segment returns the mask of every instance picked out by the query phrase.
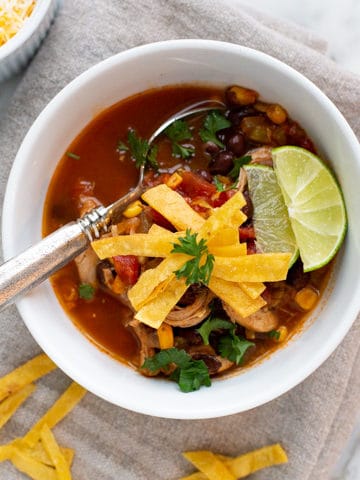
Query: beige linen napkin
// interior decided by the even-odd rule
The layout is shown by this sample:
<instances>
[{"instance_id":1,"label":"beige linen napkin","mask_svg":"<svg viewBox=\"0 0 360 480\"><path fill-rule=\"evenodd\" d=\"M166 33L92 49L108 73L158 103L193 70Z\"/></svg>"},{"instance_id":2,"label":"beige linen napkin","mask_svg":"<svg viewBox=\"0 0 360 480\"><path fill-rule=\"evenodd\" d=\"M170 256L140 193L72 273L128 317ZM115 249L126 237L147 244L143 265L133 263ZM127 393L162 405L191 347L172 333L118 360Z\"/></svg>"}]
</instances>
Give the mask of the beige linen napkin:
<instances>
[{"instance_id":1,"label":"beige linen napkin","mask_svg":"<svg viewBox=\"0 0 360 480\"><path fill-rule=\"evenodd\" d=\"M359 323L357 323L340 346L321 368L293 390L268 404L248 412L217 419L193 421L160 419L138 414L113 406L89 393L80 404L55 430L59 443L76 448L76 456L73 471L75 480L152 479L171 480L191 472L193 468L180 456L183 450L210 449L230 456L280 440L289 454L290 464L254 474L254 480L328 480L330 471L350 432L358 411L357 398L360 390L359 359ZM73 78L98 61L130 47L154 41L178 38L201 38L228 41L256 48L279 58L303 73L328 94L344 114L356 132L360 136L360 79L342 71L324 55L325 45L319 38L296 27L259 14L248 8L242 9L220 1L204 0L79 0L75 2L65 0L63 7L41 49L29 67L15 95L7 118L0 123L0 190L2 199L7 178L18 147L32 122L51 98ZM0 376L30 358L39 351L14 307L0 313ZM42 380L35 394L0 433L1 444L25 432L52 403L70 381L62 372L55 371ZM6 462L0 465L0 478L10 480L19 479L23 476Z\"/></svg>"}]
</instances>

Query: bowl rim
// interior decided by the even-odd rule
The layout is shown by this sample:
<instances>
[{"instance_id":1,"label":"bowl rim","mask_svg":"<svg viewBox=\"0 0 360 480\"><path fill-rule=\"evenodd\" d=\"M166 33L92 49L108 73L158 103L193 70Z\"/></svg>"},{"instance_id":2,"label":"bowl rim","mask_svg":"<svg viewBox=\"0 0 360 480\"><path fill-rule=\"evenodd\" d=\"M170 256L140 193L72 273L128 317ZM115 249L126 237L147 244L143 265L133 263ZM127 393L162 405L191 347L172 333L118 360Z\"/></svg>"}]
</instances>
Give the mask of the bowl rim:
<instances>
[{"instance_id":1,"label":"bowl rim","mask_svg":"<svg viewBox=\"0 0 360 480\"><path fill-rule=\"evenodd\" d=\"M18 32L4 44L0 48L0 62L5 59L18 50L22 48L24 44L28 41L37 30L41 24L44 17L54 1L58 2L59 0L37 0L33 11Z\"/></svg>"},{"instance_id":2,"label":"bowl rim","mask_svg":"<svg viewBox=\"0 0 360 480\"><path fill-rule=\"evenodd\" d=\"M115 63L153 52L154 48L158 51L163 50L203 48L208 49L227 50L247 56L257 56L262 62L269 63L275 68L283 70L286 74L293 78L300 79L303 84L315 94L330 112L337 117L337 121L340 125L349 142L360 158L360 146L354 133L341 113L326 95L313 83L303 75L288 65L262 52L232 43L197 39L185 39L183 40L172 40L152 43L140 46L121 52L94 65L74 79L53 98L39 115L28 131L19 149L11 171L5 193L2 223L2 238L5 258L9 258L13 255L11 238L8 234L6 226L11 219L12 190L18 176L21 172L24 155L21 154L31 145L33 132L42 127L46 119L71 92ZM26 296L16 302L17 307L23 319L34 338L41 347L65 373L90 391L112 403L136 412L160 417L188 419L213 418L245 411L264 404L285 393L300 383L318 368L330 355L340 343L352 325L360 308L360 281L353 296L353 301L348 307L347 321L339 323L336 336L330 336L310 358L305 359L302 368L292 374L287 381L273 390L263 392L262 399L248 400L240 409L236 402L229 406L213 406L210 411L206 410L189 412L176 408L176 415L170 404L164 411L164 405L153 405L144 406L141 400L135 403L129 402L116 403L109 393L98 386L94 387L89 378L74 373L68 365L64 365L63 359L58 351L52 351L40 340L27 321L29 303Z\"/></svg>"}]
</instances>

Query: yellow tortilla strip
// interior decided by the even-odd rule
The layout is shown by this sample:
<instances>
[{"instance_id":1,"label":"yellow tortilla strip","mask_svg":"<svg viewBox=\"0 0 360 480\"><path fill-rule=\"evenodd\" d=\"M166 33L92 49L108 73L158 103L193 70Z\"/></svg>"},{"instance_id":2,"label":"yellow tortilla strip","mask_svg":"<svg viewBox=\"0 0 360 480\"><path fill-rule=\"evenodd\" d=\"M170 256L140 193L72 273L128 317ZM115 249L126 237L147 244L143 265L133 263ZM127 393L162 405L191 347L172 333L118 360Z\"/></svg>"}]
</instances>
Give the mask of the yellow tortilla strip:
<instances>
[{"instance_id":1,"label":"yellow tortilla strip","mask_svg":"<svg viewBox=\"0 0 360 480\"><path fill-rule=\"evenodd\" d=\"M54 467L54 464L45 450L42 442L38 441L33 447L27 447L24 445L20 447L22 451L36 460L46 465ZM73 461L74 455L75 453L73 449L64 447L60 447L61 452L65 458L67 463L70 467Z\"/></svg>"},{"instance_id":2,"label":"yellow tortilla strip","mask_svg":"<svg viewBox=\"0 0 360 480\"><path fill-rule=\"evenodd\" d=\"M57 474L58 480L71 480L72 478L69 466L57 443L53 434L47 425L45 424L42 429L40 435L42 443L46 452L50 458L55 468Z\"/></svg>"},{"instance_id":3,"label":"yellow tortilla strip","mask_svg":"<svg viewBox=\"0 0 360 480\"><path fill-rule=\"evenodd\" d=\"M242 243L242 244L239 243L237 244L222 246L208 246L208 249L210 253L216 256L227 257L233 257L245 255L247 254L247 250L246 243Z\"/></svg>"},{"instance_id":4,"label":"yellow tortilla strip","mask_svg":"<svg viewBox=\"0 0 360 480\"><path fill-rule=\"evenodd\" d=\"M0 462L2 462L10 459L12 454L13 454L14 449L12 444L10 442L9 444L1 445L0 448Z\"/></svg>"},{"instance_id":5,"label":"yellow tortilla strip","mask_svg":"<svg viewBox=\"0 0 360 480\"><path fill-rule=\"evenodd\" d=\"M148 302L136 313L135 318L153 328L158 329L168 314L180 299L187 289L188 287L185 283L185 279L177 279L175 276L167 285L163 292Z\"/></svg>"},{"instance_id":6,"label":"yellow tortilla strip","mask_svg":"<svg viewBox=\"0 0 360 480\"><path fill-rule=\"evenodd\" d=\"M20 471L24 473L34 480L59 480L57 475L55 469L40 462L36 460L30 456L19 449L14 447L11 456L11 461L16 468Z\"/></svg>"},{"instance_id":7,"label":"yellow tortilla strip","mask_svg":"<svg viewBox=\"0 0 360 480\"><path fill-rule=\"evenodd\" d=\"M259 297L264 291L266 289L265 285L261 282L240 282L239 285L240 287L250 298L255 299Z\"/></svg>"},{"instance_id":8,"label":"yellow tortilla strip","mask_svg":"<svg viewBox=\"0 0 360 480\"><path fill-rule=\"evenodd\" d=\"M122 235L114 237L109 237L94 241L91 245L97 255L100 259L104 259L118 255L133 255L151 257L164 257L168 256L174 247L173 244L178 241L178 237L168 231L167 234L155 235L142 234Z\"/></svg>"},{"instance_id":9,"label":"yellow tortilla strip","mask_svg":"<svg viewBox=\"0 0 360 480\"><path fill-rule=\"evenodd\" d=\"M184 452L183 456L197 468L201 472L205 474L208 480L237 480L236 476L232 474L229 470L212 452L208 451L194 451L192 452Z\"/></svg>"},{"instance_id":10,"label":"yellow tortilla strip","mask_svg":"<svg viewBox=\"0 0 360 480\"><path fill-rule=\"evenodd\" d=\"M160 263L156 268L147 270L141 274L137 282L128 292L128 297L134 309L139 310L146 303L148 298L153 298L152 292L161 284L174 276L174 271L178 270L183 264L191 258L190 256L182 254L171 254Z\"/></svg>"},{"instance_id":11,"label":"yellow tortilla strip","mask_svg":"<svg viewBox=\"0 0 360 480\"><path fill-rule=\"evenodd\" d=\"M11 417L22 404L32 393L36 387L34 384L29 384L24 387L6 398L0 404L0 427L1 429Z\"/></svg>"},{"instance_id":12,"label":"yellow tortilla strip","mask_svg":"<svg viewBox=\"0 0 360 480\"><path fill-rule=\"evenodd\" d=\"M239 244L239 226L231 227L225 225L222 230L215 233L208 239L207 244L209 248L213 246L220 247L231 245Z\"/></svg>"},{"instance_id":13,"label":"yellow tortilla strip","mask_svg":"<svg viewBox=\"0 0 360 480\"><path fill-rule=\"evenodd\" d=\"M191 208L182 196L163 183L148 190L142 195L142 199L163 216L178 230L185 230L189 228L195 232L199 230L205 221L196 211Z\"/></svg>"},{"instance_id":14,"label":"yellow tortilla strip","mask_svg":"<svg viewBox=\"0 0 360 480\"><path fill-rule=\"evenodd\" d=\"M272 282L284 280L286 279L287 274L291 257L291 253L267 253L263 254L256 254L236 257L232 258L216 257L212 274L215 277L234 282Z\"/></svg>"},{"instance_id":15,"label":"yellow tortilla strip","mask_svg":"<svg viewBox=\"0 0 360 480\"><path fill-rule=\"evenodd\" d=\"M273 444L247 453L234 458L221 456L217 456L237 478L243 478L261 469L288 462L288 458L284 450L280 444Z\"/></svg>"},{"instance_id":16,"label":"yellow tortilla strip","mask_svg":"<svg viewBox=\"0 0 360 480\"><path fill-rule=\"evenodd\" d=\"M73 409L86 393L85 389L79 385L73 382L65 391L45 414L27 433L22 440L27 446L33 447L39 439L42 428L46 423L51 429L68 414Z\"/></svg>"},{"instance_id":17,"label":"yellow tortilla strip","mask_svg":"<svg viewBox=\"0 0 360 480\"><path fill-rule=\"evenodd\" d=\"M266 304L265 300L260 297L253 299L246 294L238 283L225 280L221 278L211 277L210 281L208 286L213 293L235 310L241 317L246 317L257 311Z\"/></svg>"},{"instance_id":18,"label":"yellow tortilla strip","mask_svg":"<svg viewBox=\"0 0 360 480\"><path fill-rule=\"evenodd\" d=\"M241 192L238 192L220 207L214 210L210 217L205 222L199 231L199 237L202 238L208 239L215 235L221 233L224 227L237 228L245 221L247 217L240 209L246 204L246 202Z\"/></svg>"},{"instance_id":19,"label":"yellow tortilla strip","mask_svg":"<svg viewBox=\"0 0 360 480\"><path fill-rule=\"evenodd\" d=\"M44 354L40 354L34 358L9 373L0 379L0 401L12 393L17 391L41 377L45 375L56 368L56 365Z\"/></svg>"}]
</instances>

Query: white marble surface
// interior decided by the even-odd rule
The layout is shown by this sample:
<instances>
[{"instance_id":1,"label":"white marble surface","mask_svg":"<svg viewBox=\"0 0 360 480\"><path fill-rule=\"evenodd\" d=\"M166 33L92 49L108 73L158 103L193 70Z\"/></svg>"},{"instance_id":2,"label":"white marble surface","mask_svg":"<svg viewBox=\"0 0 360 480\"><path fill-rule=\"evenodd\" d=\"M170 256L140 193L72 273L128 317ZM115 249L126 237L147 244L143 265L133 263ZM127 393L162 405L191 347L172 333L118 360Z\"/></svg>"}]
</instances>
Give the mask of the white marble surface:
<instances>
[{"instance_id":1,"label":"white marble surface","mask_svg":"<svg viewBox=\"0 0 360 480\"><path fill-rule=\"evenodd\" d=\"M360 0L247 0L249 5L271 15L292 21L315 32L326 40L329 45L328 53L334 60L347 69L360 74ZM360 480L360 409L359 407L359 420L354 426L354 430L342 455L335 468L330 480ZM23 76L20 74L4 83L0 83L0 117L5 113L17 85ZM236 4L240 0L232 0Z\"/></svg>"}]
</instances>

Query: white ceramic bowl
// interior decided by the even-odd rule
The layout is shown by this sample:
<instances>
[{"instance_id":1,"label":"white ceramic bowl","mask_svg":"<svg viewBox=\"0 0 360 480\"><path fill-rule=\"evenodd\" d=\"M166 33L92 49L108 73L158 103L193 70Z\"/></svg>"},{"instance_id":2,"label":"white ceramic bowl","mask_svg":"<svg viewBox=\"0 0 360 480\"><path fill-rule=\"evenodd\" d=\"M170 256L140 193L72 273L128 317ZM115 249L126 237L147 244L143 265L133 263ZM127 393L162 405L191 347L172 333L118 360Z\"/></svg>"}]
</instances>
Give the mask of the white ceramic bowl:
<instances>
[{"instance_id":1,"label":"white ceramic bowl","mask_svg":"<svg viewBox=\"0 0 360 480\"><path fill-rule=\"evenodd\" d=\"M247 410L274 399L306 378L330 355L348 331L358 312L360 303L360 283L358 269L360 262L359 240L360 236L360 148L355 136L343 117L327 97L308 80L288 66L262 53L232 44L198 40L180 40L147 45L123 52L96 65L75 79L50 102L30 129L16 157L7 188L3 216L3 241L5 256L9 258L40 239L43 204L50 179L57 163L70 143L98 112L123 98L151 87L186 82L225 86L234 83L251 87L259 91L265 100L278 102L287 108L291 117L297 120L305 127L323 155L330 160L343 189L348 212L349 228L345 244L339 255L335 270L324 298L309 320L303 332L265 361L232 378L214 381L212 387L188 394L181 393L175 383L147 378L124 366L100 351L81 334L62 310L48 282L17 302L18 308L31 333L42 348L64 372L93 393L115 404L135 411L157 416L188 419L217 417Z\"/></svg>"},{"instance_id":2,"label":"white ceramic bowl","mask_svg":"<svg viewBox=\"0 0 360 480\"><path fill-rule=\"evenodd\" d=\"M20 31L6 43L0 47L0 83L12 75L20 71L28 62L35 53L46 35L55 16L59 6L63 0L37 0L34 10Z\"/></svg>"}]
</instances>

